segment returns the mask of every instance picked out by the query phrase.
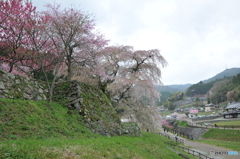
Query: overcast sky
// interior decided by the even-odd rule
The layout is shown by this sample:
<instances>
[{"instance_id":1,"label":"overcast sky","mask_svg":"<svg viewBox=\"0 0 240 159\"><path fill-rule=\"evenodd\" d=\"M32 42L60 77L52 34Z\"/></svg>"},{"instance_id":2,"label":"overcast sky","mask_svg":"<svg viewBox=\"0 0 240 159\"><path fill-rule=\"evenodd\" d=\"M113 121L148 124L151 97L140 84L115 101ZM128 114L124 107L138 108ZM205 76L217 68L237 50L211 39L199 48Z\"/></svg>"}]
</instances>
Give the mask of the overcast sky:
<instances>
[{"instance_id":1,"label":"overcast sky","mask_svg":"<svg viewBox=\"0 0 240 159\"><path fill-rule=\"evenodd\" d=\"M168 63L168 66L162 69L162 81L164 85L194 83L207 79L223 71L227 68L240 67L240 0L56 0L32 0L33 4L37 6L37 10L42 10L44 4L57 2L63 7L68 7L73 6L90 13L95 17L98 30L104 34L106 38L110 40L111 44L128 45L133 46L135 50L139 50L160 49L161 53Z\"/></svg>"}]
</instances>

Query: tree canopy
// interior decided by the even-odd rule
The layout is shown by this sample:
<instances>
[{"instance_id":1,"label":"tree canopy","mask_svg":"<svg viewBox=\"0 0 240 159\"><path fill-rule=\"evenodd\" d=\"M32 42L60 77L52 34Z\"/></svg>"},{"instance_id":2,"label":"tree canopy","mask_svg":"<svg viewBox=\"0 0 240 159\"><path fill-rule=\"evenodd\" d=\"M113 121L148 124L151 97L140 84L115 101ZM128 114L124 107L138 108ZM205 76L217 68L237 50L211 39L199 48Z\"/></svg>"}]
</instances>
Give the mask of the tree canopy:
<instances>
[{"instance_id":1,"label":"tree canopy","mask_svg":"<svg viewBox=\"0 0 240 159\"><path fill-rule=\"evenodd\" d=\"M145 104L154 104L159 95L153 84L162 84L161 80L161 67L168 66L166 61L158 49L144 50L134 50L134 47L118 45L114 46L108 46L109 40L105 39L103 34L95 29L95 20L92 15L75 8L69 8L61 9L60 4L46 4L46 10L41 12L36 12L36 7L33 6L31 2L22 0L2 0L0 3L0 16L1 20L0 27L0 69L10 72L27 76L33 78L38 78L42 73L48 82L49 80L49 89L53 88L50 84L53 84L57 77L63 76L67 80L72 80L74 79L96 85L110 98L115 102L126 101L131 101L138 100L138 102L145 101Z\"/></svg>"}]
</instances>

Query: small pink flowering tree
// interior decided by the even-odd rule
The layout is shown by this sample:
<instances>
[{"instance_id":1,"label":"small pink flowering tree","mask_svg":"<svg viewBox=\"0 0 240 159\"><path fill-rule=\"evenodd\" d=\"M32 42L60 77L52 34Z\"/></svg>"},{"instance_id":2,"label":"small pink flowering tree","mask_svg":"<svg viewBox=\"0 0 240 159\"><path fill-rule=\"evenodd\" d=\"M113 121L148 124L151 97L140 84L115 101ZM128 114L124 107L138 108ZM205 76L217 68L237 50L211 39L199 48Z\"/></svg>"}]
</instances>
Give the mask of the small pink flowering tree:
<instances>
[{"instance_id":1,"label":"small pink flowering tree","mask_svg":"<svg viewBox=\"0 0 240 159\"><path fill-rule=\"evenodd\" d=\"M60 72L64 69L65 65L64 64L64 55L62 49L61 41L56 37L54 35L54 31L53 33L51 29L49 29L48 25L50 18L44 14L38 14L40 15L34 19L37 19L37 23L35 27L33 28L29 28L27 31L30 40L30 44L28 48L32 51L32 55L34 55L34 57L29 60L25 60L23 64L24 65L30 68L29 72L33 72L34 74L38 72L43 73L46 82L49 90L49 101L51 102L52 100L54 87L57 76L59 76L62 74ZM34 20L33 23L35 23Z\"/></svg>"},{"instance_id":2,"label":"small pink flowering tree","mask_svg":"<svg viewBox=\"0 0 240 159\"><path fill-rule=\"evenodd\" d=\"M33 23L29 23L29 21L34 21L33 17L36 13L35 11L36 7L33 6L31 2L20 0L4 0L0 1L0 20L1 18L0 27L0 41L1 55L0 53L2 63L4 63L5 67L3 68L7 69L6 64L8 64L8 72L12 72L14 70L14 66L23 60L28 59L28 51L26 48L29 43L29 38L27 34L25 29L30 27L34 27L35 25L32 26Z\"/></svg>"},{"instance_id":3,"label":"small pink flowering tree","mask_svg":"<svg viewBox=\"0 0 240 159\"><path fill-rule=\"evenodd\" d=\"M1 69L14 73L23 75L23 73L26 75L35 77L37 72L42 72L44 75L49 87L50 101L51 101L54 82L58 73L60 68L62 68L63 64L63 59L62 46L59 42L58 38L54 35L52 31L48 26L50 18L47 16L39 13L34 10L37 9L33 6L31 2L22 0L7 0L5 1L0 1L0 16L1 20L0 27L0 46L1 52L0 57L1 63ZM49 82L46 72L50 72L49 71L53 72L53 81Z\"/></svg>"},{"instance_id":4,"label":"small pink flowering tree","mask_svg":"<svg viewBox=\"0 0 240 159\"><path fill-rule=\"evenodd\" d=\"M165 128L170 128L171 130L172 126L170 125L169 124L166 120L162 120L162 126L167 127Z\"/></svg>"},{"instance_id":5,"label":"small pink flowering tree","mask_svg":"<svg viewBox=\"0 0 240 159\"><path fill-rule=\"evenodd\" d=\"M48 11L44 11L45 16L49 18L48 27L49 31L51 31L53 36L58 39L62 48L62 52L64 55L64 61L67 68L67 79L70 80L73 76L73 68L86 63L84 63L87 58L82 58L83 54L87 55L85 50L89 48L88 46L92 45L93 43L97 43L98 38L94 37L94 33L93 33L95 25L94 20L92 19L90 14L85 13L80 10L72 8L68 8L61 10L60 5L56 4L52 5L50 4L46 4L47 10Z\"/></svg>"}]
</instances>

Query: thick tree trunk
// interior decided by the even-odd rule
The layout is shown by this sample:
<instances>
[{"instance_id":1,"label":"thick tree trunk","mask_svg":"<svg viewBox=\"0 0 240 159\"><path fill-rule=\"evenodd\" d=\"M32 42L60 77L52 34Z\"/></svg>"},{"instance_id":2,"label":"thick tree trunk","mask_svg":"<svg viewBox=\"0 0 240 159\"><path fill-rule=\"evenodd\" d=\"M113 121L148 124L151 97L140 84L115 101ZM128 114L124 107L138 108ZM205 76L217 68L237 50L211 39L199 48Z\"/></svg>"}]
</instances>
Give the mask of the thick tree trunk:
<instances>
[{"instance_id":1,"label":"thick tree trunk","mask_svg":"<svg viewBox=\"0 0 240 159\"><path fill-rule=\"evenodd\" d=\"M67 80L70 81L72 77L72 72L71 65L72 64L68 65L68 71Z\"/></svg>"},{"instance_id":2,"label":"thick tree trunk","mask_svg":"<svg viewBox=\"0 0 240 159\"><path fill-rule=\"evenodd\" d=\"M67 79L69 81L70 81L72 77L72 66L71 55L68 55L67 58L67 62L66 63L68 68L67 69L67 74L68 72Z\"/></svg>"},{"instance_id":3,"label":"thick tree trunk","mask_svg":"<svg viewBox=\"0 0 240 159\"><path fill-rule=\"evenodd\" d=\"M10 63L9 67L10 65L10 68L8 72L10 73L14 70L13 69L14 64L12 63Z\"/></svg>"}]
</instances>

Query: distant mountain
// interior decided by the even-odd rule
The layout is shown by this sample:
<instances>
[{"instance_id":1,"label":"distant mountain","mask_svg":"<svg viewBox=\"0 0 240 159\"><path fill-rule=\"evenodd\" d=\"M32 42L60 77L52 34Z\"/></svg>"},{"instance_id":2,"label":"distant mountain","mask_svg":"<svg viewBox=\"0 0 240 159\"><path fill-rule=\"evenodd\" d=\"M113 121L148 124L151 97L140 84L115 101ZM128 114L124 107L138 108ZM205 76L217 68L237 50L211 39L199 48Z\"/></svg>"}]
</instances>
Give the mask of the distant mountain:
<instances>
[{"instance_id":1,"label":"distant mountain","mask_svg":"<svg viewBox=\"0 0 240 159\"><path fill-rule=\"evenodd\" d=\"M207 83L213 81L217 80L215 79L219 79L229 76L234 76L240 73L240 68L230 68L232 69L227 69L220 73L219 73L213 77L210 78L206 80L201 81L204 83Z\"/></svg>"},{"instance_id":2,"label":"distant mountain","mask_svg":"<svg viewBox=\"0 0 240 159\"><path fill-rule=\"evenodd\" d=\"M193 84L180 84L176 85L177 84L173 85L165 85L168 87L176 89L182 91L184 91L192 85Z\"/></svg>"},{"instance_id":3,"label":"distant mountain","mask_svg":"<svg viewBox=\"0 0 240 159\"><path fill-rule=\"evenodd\" d=\"M170 87L166 86L168 85L164 86L162 86L156 85L158 86L155 86L158 92L170 92L171 93L180 92L181 90Z\"/></svg>"},{"instance_id":4,"label":"distant mountain","mask_svg":"<svg viewBox=\"0 0 240 159\"><path fill-rule=\"evenodd\" d=\"M168 92L172 93L185 91L186 90L191 86L194 84L176 84L174 85L167 85L163 86L157 85L155 86L158 91L161 92ZM220 73L219 73L213 77L210 78L206 80L201 81L204 83L207 83L213 81L215 81L217 79L221 79L225 77L234 76L240 73L240 68L230 68L232 69L227 69Z\"/></svg>"},{"instance_id":5,"label":"distant mountain","mask_svg":"<svg viewBox=\"0 0 240 159\"><path fill-rule=\"evenodd\" d=\"M176 85L172 85L158 86L160 85L155 86L158 91L161 92L170 92L172 93L185 91L186 89L192 85L193 84L180 84L178 85L174 84Z\"/></svg>"}]
</instances>

